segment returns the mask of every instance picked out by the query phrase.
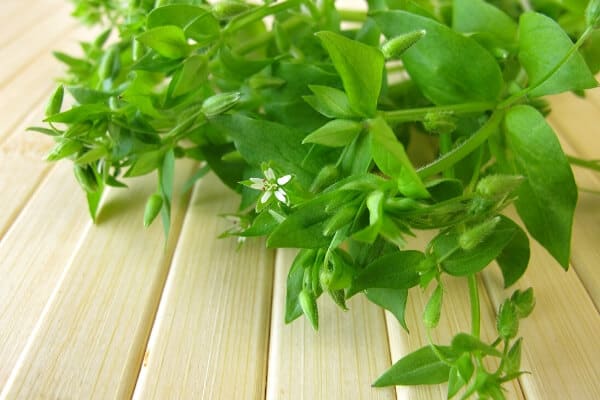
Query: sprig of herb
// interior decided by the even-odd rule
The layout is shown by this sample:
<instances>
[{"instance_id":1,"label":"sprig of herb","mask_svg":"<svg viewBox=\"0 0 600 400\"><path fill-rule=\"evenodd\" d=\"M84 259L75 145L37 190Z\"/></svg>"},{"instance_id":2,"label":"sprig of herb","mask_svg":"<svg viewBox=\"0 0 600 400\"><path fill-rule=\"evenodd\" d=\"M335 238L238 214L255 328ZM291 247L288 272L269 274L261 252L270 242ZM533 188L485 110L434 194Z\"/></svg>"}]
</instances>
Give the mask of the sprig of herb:
<instances>
[{"instance_id":1,"label":"sprig of herb","mask_svg":"<svg viewBox=\"0 0 600 400\"><path fill-rule=\"evenodd\" d=\"M192 158L203 164L194 179L200 179L209 169L241 196L240 209L227 217L236 223L223 236L266 236L268 246L300 249L288 275L285 320L289 322L304 314L316 329L320 323L316 300L325 293L344 310L348 298L360 293L393 313L403 327L408 288L436 286L422 316L428 332L437 326L443 305L445 275L468 281L472 322L471 333L457 333L449 345L430 344L402 358L377 380L374 386L448 383L448 396L503 398L502 384L520 375L521 340L518 336L519 320L530 314L535 303L532 289L517 291L498 310L497 339L487 344L480 339L480 312L476 275L495 260L508 288L524 274L529 261L529 238L522 228L501 212L513 202L528 232L549 251L565 270L569 264L571 230L577 192L569 162L596 169L599 163L565 156L552 128L544 121L549 107L540 96L567 91L581 92L597 85L592 75L600 70L600 43L595 29L600 25L600 2L535 1L524 11L523 2L470 0L438 1L367 1L368 12L342 10L332 1L288 0L258 4L237 0L224 0L211 4L201 0L76 0L75 15L87 23L100 23L108 28L93 41L82 43L82 57L56 53L69 72L50 100L46 113L47 127L31 128L57 139L48 160L72 159L77 180L86 192L93 219L106 186L124 187L123 179L158 171L157 191L148 198L143 224L148 225L161 213L167 235L177 158ZM417 164L410 157L420 136L434 137L436 157ZM405 238L423 230L439 230L424 250L406 249ZM66 90L76 104L66 111L61 108ZM489 370L483 358L497 358L497 370Z\"/></svg>"}]
</instances>

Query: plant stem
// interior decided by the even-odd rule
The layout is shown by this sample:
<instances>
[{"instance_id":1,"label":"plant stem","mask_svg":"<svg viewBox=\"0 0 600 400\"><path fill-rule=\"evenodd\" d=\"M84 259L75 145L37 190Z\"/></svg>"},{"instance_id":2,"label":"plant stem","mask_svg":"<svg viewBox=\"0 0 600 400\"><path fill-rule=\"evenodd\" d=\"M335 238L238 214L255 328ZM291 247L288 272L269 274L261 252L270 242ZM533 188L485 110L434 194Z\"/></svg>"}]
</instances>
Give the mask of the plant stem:
<instances>
[{"instance_id":1,"label":"plant stem","mask_svg":"<svg viewBox=\"0 0 600 400\"><path fill-rule=\"evenodd\" d=\"M480 307L478 290L477 279L475 274L473 274L468 276L469 293L471 306L471 310L472 328L471 333L473 337L480 338Z\"/></svg>"},{"instance_id":2,"label":"plant stem","mask_svg":"<svg viewBox=\"0 0 600 400\"><path fill-rule=\"evenodd\" d=\"M570 164L575 165L596 171L600 171L600 160L587 160L572 156L567 155L567 159Z\"/></svg>"},{"instance_id":3,"label":"plant stem","mask_svg":"<svg viewBox=\"0 0 600 400\"><path fill-rule=\"evenodd\" d=\"M423 179L442 172L467 156L485 142L497 129L504 116L504 111L500 110L496 110L484 125L470 137L461 144L431 163L426 166L421 168L417 171L419 176Z\"/></svg>"},{"instance_id":4,"label":"plant stem","mask_svg":"<svg viewBox=\"0 0 600 400\"><path fill-rule=\"evenodd\" d=\"M451 151L452 147L452 138L450 133L439 134L440 154L445 154ZM451 167L442 172L445 178L454 178L454 171L453 167Z\"/></svg>"},{"instance_id":5,"label":"plant stem","mask_svg":"<svg viewBox=\"0 0 600 400\"><path fill-rule=\"evenodd\" d=\"M452 105L407 109L403 110L385 111L381 111L380 113L385 120L391 123L408 122L421 121L429 112L452 112L461 114L466 113L471 113L482 112L494 109L496 105L495 103L487 102L476 102L472 103L468 103Z\"/></svg>"},{"instance_id":6,"label":"plant stem","mask_svg":"<svg viewBox=\"0 0 600 400\"><path fill-rule=\"evenodd\" d=\"M341 20L345 21L354 22L362 22L366 21L367 17L366 13L364 11L356 10L343 9L339 9L338 12L340 16Z\"/></svg>"}]
</instances>

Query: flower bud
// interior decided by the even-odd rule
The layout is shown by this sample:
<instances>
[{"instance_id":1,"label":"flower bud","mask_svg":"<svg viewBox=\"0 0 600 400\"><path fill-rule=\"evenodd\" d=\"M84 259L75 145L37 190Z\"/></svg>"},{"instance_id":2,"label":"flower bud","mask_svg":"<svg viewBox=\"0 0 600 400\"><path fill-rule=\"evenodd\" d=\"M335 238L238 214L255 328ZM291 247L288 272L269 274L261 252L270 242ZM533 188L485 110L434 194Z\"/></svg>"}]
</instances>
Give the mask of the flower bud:
<instances>
[{"instance_id":1,"label":"flower bud","mask_svg":"<svg viewBox=\"0 0 600 400\"><path fill-rule=\"evenodd\" d=\"M318 310L315 297L314 298L313 294L304 289L299 293L298 297L298 301L303 312L310 322L312 326L315 330L318 330Z\"/></svg>"},{"instance_id":2,"label":"flower bud","mask_svg":"<svg viewBox=\"0 0 600 400\"><path fill-rule=\"evenodd\" d=\"M435 328L438 324L440 319L443 295L443 288L439 283L429 300L425 308L423 315L423 323L425 327L430 329Z\"/></svg>"},{"instance_id":3,"label":"flower bud","mask_svg":"<svg viewBox=\"0 0 600 400\"><path fill-rule=\"evenodd\" d=\"M474 248L488 237L494 230L497 224L500 222L501 218L498 215L478 225L467 230L459 236L458 242L459 246L464 250L468 251Z\"/></svg>"},{"instance_id":4,"label":"flower bud","mask_svg":"<svg viewBox=\"0 0 600 400\"><path fill-rule=\"evenodd\" d=\"M49 101L46 108L45 113L45 117L49 117L60 112L62 106L64 95L64 85L59 85L54 92Z\"/></svg>"},{"instance_id":5,"label":"flower bud","mask_svg":"<svg viewBox=\"0 0 600 400\"><path fill-rule=\"evenodd\" d=\"M342 208L328 220L324 227L322 232L324 236L332 236L335 232L353 221L356 216L357 211L356 207L348 206Z\"/></svg>"},{"instance_id":6,"label":"flower bud","mask_svg":"<svg viewBox=\"0 0 600 400\"><path fill-rule=\"evenodd\" d=\"M161 210L163 205L163 197L159 194L152 194L148 199L146 203L144 214L144 226L146 227L150 226Z\"/></svg>"},{"instance_id":7,"label":"flower bud","mask_svg":"<svg viewBox=\"0 0 600 400\"><path fill-rule=\"evenodd\" d=\"M448 134L456 130L457 125L456 122L456 118L452 112L434 111L426 114L424 118L423 125L426 131L438 135Z\"/></svg>"},{"instance_id":8,"label":"flower bud","mask_svg":"<svg viewBox=\"0 0 600 400\"><path fill-rule=\"evenodd\" d=\"M202 111L206 117L212 117L220 114L225 112L237 104L241 97L241 94L238 92L227 92L225 93L220 93L212 96L206 99L203 103L202 107Z\"/></svg>"},{"instance_id":9,"label":"flower bud","mask_svg":"<svg viewBox=\"0 0 600 400\"><path fill-rule=\"evenodd\" d=\"M249 5L244 2L240 1L228 0L223 0L218 2L213 5L212 10L214 16L219 19L229 19L249 9Z\"/></svg>"},{"instance_id":10,"label":"flower bud","mask_svg":"<svg viewBox=\"0 0 600 400\"><path fill-rule=\"evenodd\" d=\"M335 165L331 164L323 167L319 172L312 183L310 189L311 192L315 193L320 191L327 187L336 182L339 175L339 170Z\"/></svg>"},{"instance_id":11,"label":"flower bud","mask_svg":"<svg viewBox=\"0 0 600 400\"><path fill-rule=\"evenodd\" d=\"M518 188L518 186L524 181L524 177L516 175L490 175L481 179L476 186L476 193L487 199L499 199L511 193Z\"/></svg>"},{"instance_id":12,"label":"flower bud","mask_svg":"<svg viewBox=\"0 0 600 400\"><path fill-rule=\"evenodd\" d=\"M118 73L119 69L119 50L118 46L114 45L103 55L98 68L98 75L101 82L106 79L115 77Z\"/></svg>"},{"instance_id":13,"label":"flower bud","mask_svg":"<svg viewBox=\"0 0 600 400\"><path fill-rule=\"evenodd\" d=\"M96 177L93 171L90 166L86 166L74 165L74 173L77 180L81 186L86 192L91 193L96 192L98 188L98 185Z\"/></svg>"},{"instance_id":14,"label":"flower bud","mask_svg":"<svg viewBox=\"0 0 600 400\"><path fill-rule=\"evenodd\" d=\"M403 52L407 50L423 37L427 32L424 30L420 30L416 31L413 31L396 37L386 42L381 45L381 51L386 59L391 59L400 56Z\"/></svg>"},{"instance_id":15,"label":"flower bud","mask_svg":"<svg viewBox=\"0 0 600 400\"><path fill-rule=\"evenodd\" d=\"M531 314L534 308L535 304L535 299L532 287L530 287L524 291L516 290L511 297L511 302L514 304L516 313L519 318L524 318Z\"/></svg>"}]
</instances>

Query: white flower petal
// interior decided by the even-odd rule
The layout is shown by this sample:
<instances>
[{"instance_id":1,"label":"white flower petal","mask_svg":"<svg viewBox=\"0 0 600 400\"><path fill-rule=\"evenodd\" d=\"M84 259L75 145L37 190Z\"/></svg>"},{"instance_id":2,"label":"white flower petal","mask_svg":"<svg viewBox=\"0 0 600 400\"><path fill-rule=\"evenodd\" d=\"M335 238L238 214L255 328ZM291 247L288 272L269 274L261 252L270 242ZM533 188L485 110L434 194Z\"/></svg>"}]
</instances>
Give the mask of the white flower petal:
<instances>
[{"instance_id":1,"label":"white flower petal","mask_svg":"<svg viewBox=\"0 0 600 400\"><path fill-rule=\"evenodd\" d=\"M275 192L275 197L281 202L287 204L287 197L286 192L282 189L281 188L276 191Z\"/></svg>"},{"instance_id":2,"label":"white flower petal","mask_svg":"<svg viewBox=\"0 0 600 400\"><path fill-rule=\"evenodd\" d=\"M274 172L272 168L268 168L268 169L264 171L264 174L267 179L268 180L272 181L276 179L275 173Z\"/></svg>"},{"instance_id":3,"label":"white flower petal","mask_svg":"<svg viewBox=\"0 0 600 400\"><path fill-rule=\"evenodd\" d=\"M249 185L248 186L253 189L260 190L264 190L265 184L265 180L260 178L250 178L250 181L253 182Z\"/></svg>"},{"instance_id":4,"label":"white flower petal","mask_svg":"<svg viewBox=\"0 0 600 400\"><path fill-rule=\"evenodd\" d=\"M288 183L292 178L292 176L288 174L288 175L283 176L276 180L279 185L284 185Z\"/></svg>"},{"instance_id":5,"label":"white flower petal","mask_svg":"<svg viewBox=\"0 0 600 400\"><path fill-rule=\"evenodd\" d=\"M268 201L272 194L272 192L270 191L266 191L261 197L260 202L264 204L265 203Z\"/></svg>"}]
</instances>

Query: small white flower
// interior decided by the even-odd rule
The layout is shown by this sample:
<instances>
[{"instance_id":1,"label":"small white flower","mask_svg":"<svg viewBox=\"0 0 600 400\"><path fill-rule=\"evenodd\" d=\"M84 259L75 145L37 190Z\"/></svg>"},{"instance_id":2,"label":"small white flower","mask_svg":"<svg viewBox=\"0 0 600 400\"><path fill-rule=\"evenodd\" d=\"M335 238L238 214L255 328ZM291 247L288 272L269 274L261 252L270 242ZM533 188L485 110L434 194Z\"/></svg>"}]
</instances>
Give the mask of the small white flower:
<instances>
[{"instance_id":1,"label":"small white flower","mask_svg":"<svg viewBox=\"0 0 600 400\"><path fill-rule=\"evenodd\" d=\"M289 203L289 199L286 192L282 187L291 181L292 177L290 174L282 176L278 178L273 169L269 167L268 169L263 170L264 178L250 178L248 181L242 182L247 186L253 189L262 191L264 192L260 198L260 203L263 204L267 203L273 195L279 202L288 205Z\"/></svg>"}]
</instances>

